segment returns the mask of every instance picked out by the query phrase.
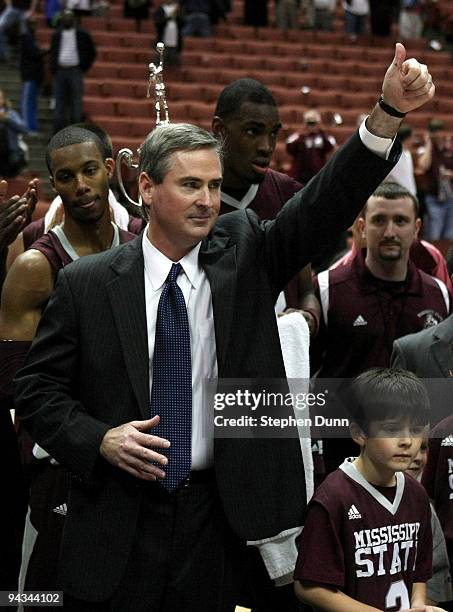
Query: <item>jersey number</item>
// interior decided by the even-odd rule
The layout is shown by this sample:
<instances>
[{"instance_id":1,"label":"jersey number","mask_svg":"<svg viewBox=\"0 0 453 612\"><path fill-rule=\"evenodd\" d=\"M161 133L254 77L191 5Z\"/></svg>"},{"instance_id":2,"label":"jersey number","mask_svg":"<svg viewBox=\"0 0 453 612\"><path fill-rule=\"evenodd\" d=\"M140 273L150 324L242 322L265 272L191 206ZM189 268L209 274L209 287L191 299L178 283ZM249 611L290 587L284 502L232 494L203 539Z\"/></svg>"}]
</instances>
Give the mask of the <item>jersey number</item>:
<instances>
[{"instance_id":1,"label":"jersey number","mask_svg":"<svg viewBox=\"0 0 453 612\"><path fill-rule=\"evenodd\" d=\"M386 612L396 612L400 610L405 610L410 608L410 604L408 591L404 581L401 580L396 582L392 583L387 593L385 601L385 608Z\"/></svg>"}]
</instances>

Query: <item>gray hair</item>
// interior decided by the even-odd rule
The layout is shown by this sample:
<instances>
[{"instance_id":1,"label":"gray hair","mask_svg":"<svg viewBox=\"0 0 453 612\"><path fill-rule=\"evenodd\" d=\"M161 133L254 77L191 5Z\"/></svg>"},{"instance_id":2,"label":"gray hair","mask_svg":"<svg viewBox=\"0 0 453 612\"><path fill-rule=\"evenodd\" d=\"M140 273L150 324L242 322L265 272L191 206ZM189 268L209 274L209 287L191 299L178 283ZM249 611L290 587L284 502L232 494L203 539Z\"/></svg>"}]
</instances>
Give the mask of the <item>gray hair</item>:
<instances>
[{"instance_id":1,"label":"gray hair","mask_svg":"<svg viewBox=\"0 0 453 612\"><path fill-rule=\"evenodd\" d=\"M153 181L158 184L162 183L170 168L170 156L176 151L192 151L202 149L212 149L218 154L220 162L223 166L223 155L222 144L209 132L195 125L183 123L171 123L157 126L146 138L140 149L139 172L146 172Z\"/></svg>"}]
</instances>

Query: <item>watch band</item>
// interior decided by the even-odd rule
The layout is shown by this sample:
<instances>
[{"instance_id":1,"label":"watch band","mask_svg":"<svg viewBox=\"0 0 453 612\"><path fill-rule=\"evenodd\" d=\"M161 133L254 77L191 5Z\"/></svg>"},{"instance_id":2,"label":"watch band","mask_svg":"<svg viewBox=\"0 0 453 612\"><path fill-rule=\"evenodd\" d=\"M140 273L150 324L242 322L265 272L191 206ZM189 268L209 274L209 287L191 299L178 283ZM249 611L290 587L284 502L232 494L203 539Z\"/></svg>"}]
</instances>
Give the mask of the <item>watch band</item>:
<instances>
[{"instance_id":1,"label":"watch band","mask_svg":"<svg viewBox=\"0 0 453 612\"><path fill-rule=\"evenodd\" d=\"M378 101L378 103L382 110L387 114L393 117L399 118L403 118L405 117L407 113L404 113L399 111L385 102L382 95L381 95Z\"/></svg>"}]
</instances>

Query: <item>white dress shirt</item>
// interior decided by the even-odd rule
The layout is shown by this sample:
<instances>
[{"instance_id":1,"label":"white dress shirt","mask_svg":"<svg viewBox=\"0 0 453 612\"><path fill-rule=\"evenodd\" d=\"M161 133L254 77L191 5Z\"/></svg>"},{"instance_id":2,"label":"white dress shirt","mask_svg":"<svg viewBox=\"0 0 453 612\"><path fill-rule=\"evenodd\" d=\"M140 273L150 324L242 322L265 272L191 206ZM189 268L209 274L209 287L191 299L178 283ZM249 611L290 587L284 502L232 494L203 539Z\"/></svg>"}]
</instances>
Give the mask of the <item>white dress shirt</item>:
<instances>
[{"instance_id":1,"label":"white dress shirt","mask_svg":"<svg viewBox=\"0 0 453 612\"><path fill-rule=\"evenodd\" d=\"M186 303L190 333L192 371L192 470L205 469L213 465L213 415L209 407L203 405L204 381L208 379L217 379L217 362L211 290L208 279L198 260L201 242L179 261L183 269L176 282L181 289ZM150 396L152 387L153 360L158 303L167 277L174 262L161 253L149 240L146 228L142 238L144 261L145 295L149 359L149 374Z\"/></svg>"}]
</instances>

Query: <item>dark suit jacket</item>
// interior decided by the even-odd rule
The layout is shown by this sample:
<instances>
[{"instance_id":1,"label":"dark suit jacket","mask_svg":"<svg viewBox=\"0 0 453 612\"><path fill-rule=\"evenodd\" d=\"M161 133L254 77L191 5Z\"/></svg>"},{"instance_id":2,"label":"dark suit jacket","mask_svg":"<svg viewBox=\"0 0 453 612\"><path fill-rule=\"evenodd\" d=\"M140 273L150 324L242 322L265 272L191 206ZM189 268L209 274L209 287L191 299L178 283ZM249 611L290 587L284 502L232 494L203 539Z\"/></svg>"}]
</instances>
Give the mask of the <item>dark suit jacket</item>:
<instances>
[{"instance_id":1,"label":"dark suit jacket","mask_svg":"<svg viewBox=\"0 0 453 612\"><path fill-rule=\"evenodd\" d=\"M90 33L80 28L76 28L76 35L77 47L79 55L79 65L82 71L87 72L94 62L97 54L95 45ZM50 65L51 71L54 75L59 68L58 63L58 58L62 31L61 29L53 33L51 41L50 52Z\"/></svg>"},{"instance_id":2,"label":"dark suit jacket","mask_svg":"<svg viewBox=\"0 0 453 612\"><path fill-rule=\"evenodd\" d=\"M391 362L392 367L397 367L414 372L417 376L425 378L452 377L453 373L453 315L451 315L442 322L437 325L415 334L411 334L394 341Z\"/></svg>"},{"instance_id":3,"label":"dark suit jacket","mask_svg":"<svg viewBox=\"0 0 453 612\"><path fill-rule=\"evenodd\" d=\"M99 601L111 595L121 579L134 535L143 486L120 469L115 468L99 457L99 447L107 429L131 420L149 418L149 377L142 246L139 238L119 248L83 258L61 271L54 293L43 316L26 364L17 377L16 406L21 418L35 440L74 474L62 548L62 589L76 597ZM364 147L357 134L304 190L294 196L273 221L262 222L251 210L239 211L220 217L210 236L203 241L199 258L211 285L219 378L285 378L285 374L274 311L275 299L285 285L336 233L349 227L372 191L389 172L394 163L380 159ZM252 540L273 536L281 531L302 524L305 507L304 475L298 439L215 439L214 457L216 476L223 507L229 523L242 538Z\"/></svg>"}]
</instances>

